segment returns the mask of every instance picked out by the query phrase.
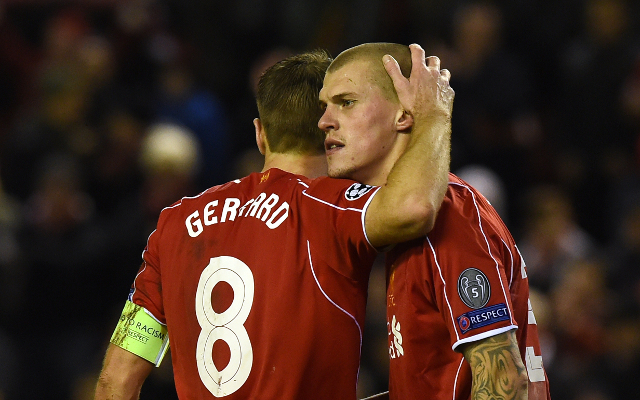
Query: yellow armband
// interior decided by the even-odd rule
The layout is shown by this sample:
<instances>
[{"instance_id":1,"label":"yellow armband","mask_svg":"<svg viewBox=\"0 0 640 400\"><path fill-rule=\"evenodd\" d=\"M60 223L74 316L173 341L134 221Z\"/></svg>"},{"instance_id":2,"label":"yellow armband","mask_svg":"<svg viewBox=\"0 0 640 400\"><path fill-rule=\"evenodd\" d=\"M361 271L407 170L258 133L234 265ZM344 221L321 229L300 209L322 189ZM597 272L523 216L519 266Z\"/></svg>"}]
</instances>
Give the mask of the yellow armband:
<instances>
[{"instance_id":1,"label":"yellow armband","mask_svg":"<svg viewBox=\"0 0 640 400\"><path fill-rule=\"evenodd\" d=\"M124 309L114 332L110 340L111 343L143 358L153 363L156 367L159 366L169 346L169 339L167 331L167 327L159 322L154 318L142 307L127 300Z\"/></svg>"}]
</instances>

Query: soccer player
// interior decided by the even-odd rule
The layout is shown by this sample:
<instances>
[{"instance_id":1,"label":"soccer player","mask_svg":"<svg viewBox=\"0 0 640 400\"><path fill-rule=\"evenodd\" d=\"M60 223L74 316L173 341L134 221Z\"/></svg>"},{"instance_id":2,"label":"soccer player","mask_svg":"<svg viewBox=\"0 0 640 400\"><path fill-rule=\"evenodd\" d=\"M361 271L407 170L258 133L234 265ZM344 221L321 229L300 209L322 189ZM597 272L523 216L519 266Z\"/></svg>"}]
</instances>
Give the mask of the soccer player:
<instances>
[{"instance_id":1,"label":"soccer player","mask_svg":"<svg viewBox=\"0 0 640 400\"><path fill-rule=\"evenodd\" d=\"M327 174L323 132L317 127L321 111L317 97L330 59L324 52L313 52L287 58L268 69L260 80L257 97L260 119L254 120L258 148L265 156L264 170L183 199L161 211L156 229L149 237L140 268L106 354L96 391L95 399L137 398L147 374L161 361L169 343L177 393L181 399L355 399L369 272L378 248L426 234L433 225L445 192L449 165L450 119L453 98L447 71L427 70L425 63L417 63L412 84L398 89L405 107L388 123L414 125L406 151L393 168L387 161L380 161L391 170L388 185L377 187L319 176ZM440 116L430 110L437 108L447 110Z\"/></svg>"},{"instance_id":2,"label":"soccer player","mask_svg":"<svg viewBox=\"0 0 640 400\"><path fill-rule=\"evenodd\" d=\"M487 398L544 400L549 398L548 384L541 357L535 317L531 308L525 264L509 231L487 200L473 188L451 173L447 191L433 230L425 237L395 246L387 256L387 318L390 365L389 395L391 399L483 399ZM405 78L416 60L405 45L373 43L354 47L341 53L329 67L319 98L326 108L319 125L327 134L329 176L354 179L372 185L382 185L392 177L376 166L376 160L387 157L393 162L401 151L397 149L398 142L407 143L409 137L400 133L388 122L402 107L394 90L414 82ZM391 53L402 69L386 67L389 77L380 58ZM434 108L433 118L438 118L447 110ZM429 60L429 69L439 70L438 61Z\"/></svg>"}]
</instances>

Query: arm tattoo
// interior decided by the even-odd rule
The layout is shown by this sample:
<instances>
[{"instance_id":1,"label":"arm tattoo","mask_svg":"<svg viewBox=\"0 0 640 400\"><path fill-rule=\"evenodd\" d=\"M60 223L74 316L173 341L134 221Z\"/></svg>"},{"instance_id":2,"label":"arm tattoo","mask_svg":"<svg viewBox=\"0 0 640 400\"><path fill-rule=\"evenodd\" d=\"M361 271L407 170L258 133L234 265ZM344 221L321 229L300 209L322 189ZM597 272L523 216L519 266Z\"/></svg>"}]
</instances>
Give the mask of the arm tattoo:
<instances>
[{"instance_id":1,"label":"arm tattoo","mask_svg":"<svg viewBox=\"0 0 640 400\"><path fill-rule=\"evenodd\" d=\"M505 333L498 335L469 344L463 350L465 358L471 366L472 372L472 400L496 400L527 399L527 386L528 382L526 369L522 361L515 335L515 331L510 331Z\"/></svg>"}]
</instances>

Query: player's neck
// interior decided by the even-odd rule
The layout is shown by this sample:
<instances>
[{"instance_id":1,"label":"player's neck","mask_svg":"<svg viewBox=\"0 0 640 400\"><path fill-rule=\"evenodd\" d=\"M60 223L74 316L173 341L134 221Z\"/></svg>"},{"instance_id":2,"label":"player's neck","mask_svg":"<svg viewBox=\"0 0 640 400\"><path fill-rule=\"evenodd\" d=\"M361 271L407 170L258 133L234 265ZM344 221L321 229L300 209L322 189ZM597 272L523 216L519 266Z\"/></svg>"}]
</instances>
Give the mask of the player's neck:
<instances>
[{"instance_id":1,"label":"player's neck","mask_svg":"<svg viewBox=\"0 0 640 400\"><path fill-rule=\"evenodd\" d=\"M271 168L277 168L292 173L305 176L311 179L327 175L327 166L326 157L324 153L317 155L306 155L283 153L269 153L265 155L265 163L263 168L263 172Z\"/></svg>"},{"instance_id":2,"label":"player's neck","mask_svg":"<svg viewBox=\"0 0 640 400\"><path fill-rule=\"evenodd\" d=\"M377 159L375 163L371 163L365 168L361 168L355 171L349 178L365 184L376 186L384 186L387 182L388 177L396 162L399 160L406 148L406 143L405 136L401 136L402 140L397 140L389 151L381 158Z\"/></svg>"}]
</instances>

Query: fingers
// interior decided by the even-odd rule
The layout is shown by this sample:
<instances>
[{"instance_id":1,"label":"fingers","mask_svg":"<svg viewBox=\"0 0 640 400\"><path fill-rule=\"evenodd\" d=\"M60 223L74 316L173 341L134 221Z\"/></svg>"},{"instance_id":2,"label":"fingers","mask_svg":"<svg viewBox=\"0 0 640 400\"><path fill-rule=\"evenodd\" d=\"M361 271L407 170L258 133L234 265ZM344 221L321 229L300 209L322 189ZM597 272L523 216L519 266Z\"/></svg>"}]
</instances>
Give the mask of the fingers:
<instances>
[{"instance_id":1,"label":"fingers","mask_svg":"<svg viewBox=\"0 0 640 400\"><path fill-rule=\"evenodd\" d=\"M440 59L436 56L432 56L426 57L424 50L419 44L411 44L409 47L411 52L412 62L412 70L411 75L413 75L421 65L426 66L430 69L440 73ZM396 60L390 55L383 56L383 61L385 68L395 83L400 81L403 77L399 66Z\"/></svg>"},{"instance_id":2,"label":"fingers","mask_svg":"<svg viewBox=\"0 0 640 400\"><path fill-rule=\"evenodd\" d=\"M451 87L449 85L451 75L450 71L446 69L443 69L439 71L438 84L438 86L442 88L443 90L447 90Z\"/></svg>"},{"instance_id":3,"label":"fingers","mask_svg":"<svg viewBox=\"0 0 640 400\"><path fill-rule=\"evenodd\" d=\"M439 57L435 56L430 56L426 58L426 64L428 68L434 69L439 71L440 69L440 61Z\"/></svg>"},{"instance_id":4,"label":"fingers","mask_svg":"<svg viewBox=\"0 0 640 400\"><path fill-rule=\"evenodd\" d=\"M408 84L408 80L403 76L399 65L397 61L390 55L384 55L383 58L384 67L391 78L396 89L406 86Z\"/></svg>"},{"instance_id":5,"label":"fingers","mask_svg":"<svg viewBox=\"0 0 640 400\"><path fill-rule=\"evenodd\" d=\"M382 59L384 64L385 68L391 77L393 78L393 76L400 72L400 68L395 58L390 55L386 54L388 55L384 55Z\"/></svg>"},{"instance_id":6,"label":"fingers","mask_svg":"<svg viewBox=\"0 0 640 400\"><path fill-rule=\"evenodd\" d=\"M455 91L451 88L450 83L451 74L449 70L443 68L440 72L440 76L438 80L438 84L439 94L441 98L444 102L450 111L452 106L455 95Z\"/></svg>"},{"instance_id":7,"label":"fingers","mask_svg":"<svg viewBox=\"0 0 640 400\"><path fill-rule=\"evenodd\" d=\"M412 62L410 78L404 77L396 60L390 55L385 55L382 59L386 70L391 78L400 102L406 111L411 115L415 113L427 115L436 112L450 115L453 101L455 94L449 84L451 76L450 70L442 69L439 57L435 56L425 57L425 50L419 44L410 44L410 49Z\"/></svg>"},{"instance_id":8,"label":"fingers","mask_svg":"<svg viewBox=\"0 0 640 400\"><path fill-rule=\"evenodd\" d=\"M420 66L426 66L428 71L436 78L440 79L443 72L440 69L441 66L439 57L435 56L430 56L426 57L424 50L420 45L414 43L409 46L411 52L412 60L412 71L411 73L412 77ZM450 75L449 71L447 71L447 76L445 79L448 84Z\"/></svg>"},{"instance_id":9,"label":"fingers","mask_svg":"<svg viewBox=\"0 0 640 400\"><path fill-rule=\"evenodd\" d=\"M425 52L423 48L419 45L414 43L409 46L411 52L412 64L412 74L420 66L425 64Z\"/></svg>"},{"instance_id":10,"label":"fingers","mask_svg":"<svg viewBox=\"0 0 640 400\"><path fill-rule=\"evenodd\" d=\"M441 99L450 102L454 96L454 92L449 85L451 74L449 70L445 69L441 69L441 63L439 57L435 56L431 56L425 57L425 53L421 46L417 44L413 44L409 46L412 54L412 77L418 66L422 65L426 65L427 69L436 80L437 78L437 84L440 94Z\"/></svg>"},{"instance_id":11,"label":"fingers","mask_svg":"<svg viewBox=\"0 0 640 400\"><path fill-rule=\"evenodd\" d=\"M437 84L441 91L448 86L448 79L442 76L442 72L440 69L440 61L439 57L435 56L430 56L426 58L427 71L430 72L433 78L437 79Z\"/></svg>"}]
</instances>

